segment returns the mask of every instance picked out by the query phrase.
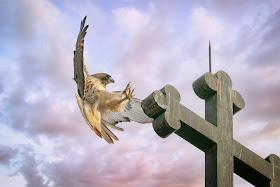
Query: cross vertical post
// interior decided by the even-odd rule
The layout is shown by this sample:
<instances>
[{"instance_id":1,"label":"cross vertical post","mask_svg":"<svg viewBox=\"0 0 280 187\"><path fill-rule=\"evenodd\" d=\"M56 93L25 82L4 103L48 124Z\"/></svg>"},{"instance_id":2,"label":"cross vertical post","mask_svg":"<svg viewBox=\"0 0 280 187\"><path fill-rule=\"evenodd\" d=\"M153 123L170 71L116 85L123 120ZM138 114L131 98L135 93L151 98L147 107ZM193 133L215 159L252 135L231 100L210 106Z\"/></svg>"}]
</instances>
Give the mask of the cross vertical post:
<instances>
[{"instance_id":1,"label":"cross vertical post","mask_svg":"<svg viewBox=\"0 0 280 187\"><path fill-rule=\"evenodd\" d=\"M216 82L215 90L209 92L206 96L202 97L205 101L205 119L213 125L217 127L217 130L219 134L217 141L219 142L212 147L205 151L205 187L223 186L232 187L233 185L233 132L233 107L231 83L230 77L225 73L220 71L216 75L219 81ZM194 82L194 88L202 86L205 86L198 82ZM201 90L196 90L198 95L201 96L201 93L197 92L206 92ZM201 79L205 79L204 75Z\"/></svg>"}]
</instances>

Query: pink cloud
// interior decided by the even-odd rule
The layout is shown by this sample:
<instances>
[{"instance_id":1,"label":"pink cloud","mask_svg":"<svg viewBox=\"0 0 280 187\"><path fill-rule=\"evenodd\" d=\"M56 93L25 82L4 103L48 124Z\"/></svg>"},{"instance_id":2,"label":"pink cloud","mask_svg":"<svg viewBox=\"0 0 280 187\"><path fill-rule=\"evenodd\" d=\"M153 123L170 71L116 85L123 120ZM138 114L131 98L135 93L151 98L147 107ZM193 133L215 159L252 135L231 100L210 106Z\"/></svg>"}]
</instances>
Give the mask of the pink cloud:
<instances>
[{"instance_id":1,"label":"pink cloud","mask_svg":"<svg viewBox=\"0 0 280 187\"><path fill-rule=\"evenodd\" d=\"M10 128L26 136L34 143L33 150L22 149L19 155L15 148L0 147L0 162L6 166L13 158L22 159L19 171L29 186L41 186L45 185L64 186L204 186L204 154L191 145L175 135L162 140L157 136L150 125L128 124L119 124L125 128L125 132L116 132L121 140L113 145L109 145L94 135L84 121L78 109L74 96L76 85L72 79L73 75L72 62L74 44L81 17L77 18L78 22L74 22L69 14L73 9L64 12L49 1L40 1L33 3L22 1L18 4L10 4L16 11L12 12L17 16L12 17L10 40L12 46L19 54L16 59L11 59L16 67L7 71L5 78L1 79L0 90L4 96L0 98L1 106L1 123ZM278 13L272 13L267 23L271 28L258 34L258 27L263 28L263 22L257 22L255 28L250 25L235 25L238 31L232 31L225 22L223 17L206 8L198 9L192 24L188 22L188 14L183 25L177 25L176 8L165 5L154 3L145 11L129 6L107 12L88 1L85 5L81 3L78 11L86 5L89 12L93 6L98 13L91 13L94 18L88 15L88 21L97 21L102 29L91 30L92 35L86 38L88 44L92 42L91 37L95 34L104 38L108 48L116 53L109 68L101 61L97 70L108 68L119 77L119 86L131 80L138 96L143 99L153 91L162 88L167 82L175 85L181 93L183 104L203 116L203 102L196 97L191 88L192 82L207 71L208 47L204 42L210 36L217 37L213 49L214 70L223 69L231 74L233 82L233 88L242 93L246 103L246 108L234 117L236 138L246 145L251 147L260 142L274 150L279 143L279 96L277 62L278 52L274 42L279 40L276 31L279 25ZM191 27L199 23L197 28L204 29L204 23L212 25L210 34L201 39L201 34L194 32L189 37ZM89 61L101 54L106 58L102 47L96 47L96 52L88 49L86 62L96 72L95 65ZM256 125L251 120L262 121L266 126L253 130ZM37 140L45 136L51 147ZM266 40L270 41L266 48L259 49ZM215 36L215 24L221 35ZM49 152L43 154L36 146ZM253 55L258 48L260 51L259 55ZM268 145L264 140L270 140L272 145ZM104 25L109 24L110 32ZM261 42L255 44L256 37ZM252 18L258 13L253 11ZM256 136L254 143L245 140L253 140ZM264 154L258 150L254 150L259 154ZM263 63L268 58L268 65ZM257 59L258 63L252 63Z\"/></svg>"}]
</instances>

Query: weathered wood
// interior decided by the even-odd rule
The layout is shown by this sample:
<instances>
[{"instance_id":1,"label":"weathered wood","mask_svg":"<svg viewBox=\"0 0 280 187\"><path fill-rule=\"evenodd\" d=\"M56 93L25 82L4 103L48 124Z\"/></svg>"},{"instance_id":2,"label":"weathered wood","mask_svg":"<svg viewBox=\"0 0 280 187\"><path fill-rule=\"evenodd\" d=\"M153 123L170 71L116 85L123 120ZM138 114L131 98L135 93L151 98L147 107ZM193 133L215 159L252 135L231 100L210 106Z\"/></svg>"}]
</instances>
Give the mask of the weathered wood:
<instances>
[{"instance_id":1,"label":"weathered wood","mask_svg":"<svg viewBox=\"0 0 280 187\"><path fill-rule=\"evenodd\" d=\"M233 186L233 131L232 127L233 105L232 88L231 90L232 83L230 77L224 72L220 71L214 75L207 73L196 81L194 82L193 87L196 94L201 98L205 99L205 119L212 124L217 127L217 132L218 134L216 143L217 145L213 146L210 150L205 152L205 171L206 169L205 178L205 186L226 186L230 187ZM210 89L202 89L204 88L212 88ZM199 81L202 79L203 81Z\"/></svg>"},{"instance_id":2,"label":"weathered wood","mask_svg":"<svg viewBox=\"0 0 280 187\"><path fill-rule=\"evenodd\" d=\"M266 159L267 161L271 163L272 167L272 176L270 176L271 181L266 184L265 186L276 187L280 187L280 159L277 155L273 154L270 154Z\"/></svg>"},{"instance_id":3,"label":"weathered wood","mask_svg":"<svg viewBox=\"0 0 280 187\"><path fill-rule=\"evenodd\" d=\"M232 89L232 82L229 76L224 71L220 71L215 74L207 73L202 76L193 83L193 88L197 96L205 100L205 120L187 108L180 104L180 95L176 89L171 85L167 85L159 91L155 91L142 102L142 107L145 113L150 117L154 118L153 127L157 134L164 138L175 132L175 133L201 150L205 152L205 186L211 186L228 187L233 186L233 172L234 172L255 186L261 186L280 187L280 158L272 154L265 160L233 139L233 115L245 107L245 103L241 95L236 91Z\"/></svg>"},{"instance_id":4,"label":"weathered wood","mask_svg":"<svg viewBox=\"0 0 280 187\"><path fill-rule=\"evenodd\" d=\"M252 184L256 186L262 186L270 180L272 179L271 166L271 164L267 161L262 158L238 142L234 140L234 148L233 153L234 151L234 157L235 165L234 172L238 175Z\"/></svg>"}]
</instances>

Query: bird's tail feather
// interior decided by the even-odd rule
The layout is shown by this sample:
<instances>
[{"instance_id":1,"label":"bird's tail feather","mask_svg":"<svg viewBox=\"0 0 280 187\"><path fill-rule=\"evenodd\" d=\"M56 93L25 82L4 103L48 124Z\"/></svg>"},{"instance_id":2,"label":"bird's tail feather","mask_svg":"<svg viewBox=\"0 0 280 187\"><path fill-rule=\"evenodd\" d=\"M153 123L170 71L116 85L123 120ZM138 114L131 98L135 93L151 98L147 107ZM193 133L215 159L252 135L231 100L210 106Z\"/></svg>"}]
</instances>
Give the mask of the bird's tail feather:
<instances>
[{"instance_id":1,"label":"bird's tail feather","mask_svg":"<svg viewBox=\"0 0 280 187\"><path fill-rule=\"evenodd\" d=\"M101 130L102 136L104 132L105 133L110 137L111 137L117 141L120 140L112 133L113 132L109 130L106 125L102 123L101 126L102 132Z\"/></svg>"},{"instance_id":2,"label":"bird's tail feather","mask_svg":"<svg viewBox=\"0 0 280 187\"><path fill-rule=\"evenodd\" d=\"M114 143L111 137L106 133L105 133L103 129L105 128L103 126L102 129L101 133L103 138L110 144L110 143L113 144Z\"/></svg>"},{"instance_id":3,"label":"bird's tail feather","mask_svg":"<svg viewBox=\"0 0 280 187\"><path fill-rule=\"evenodd\" d=\"M102 118L102 123L103 123L114 129L121 131L124 131L124 129L119 127L115 125L110 124L110 123L103 119Z\"/></svg>"},{"instance_id":4,"label":"bird's tail feather","mask_svg":"<svg viewBox=\"0 0 280 187\"><path fill-rule=\"evenodd\" d=\"M101 132L103 137L108 143L112 143L113 145L114 141L112 139L112 138L118 141L118 139L105 125L101 125L102 130Z\"/></svg>"}]
</instances>

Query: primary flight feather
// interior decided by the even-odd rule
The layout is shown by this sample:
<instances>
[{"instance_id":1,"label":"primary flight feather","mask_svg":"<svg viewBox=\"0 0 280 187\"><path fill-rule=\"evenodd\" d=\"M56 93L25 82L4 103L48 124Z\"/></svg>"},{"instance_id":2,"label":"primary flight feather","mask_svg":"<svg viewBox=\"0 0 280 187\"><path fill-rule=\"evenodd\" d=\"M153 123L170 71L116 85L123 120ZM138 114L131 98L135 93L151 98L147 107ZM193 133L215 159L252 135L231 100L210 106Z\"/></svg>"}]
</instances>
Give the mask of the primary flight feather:
<instances>
[{"instance_id":1,"label":"primary flight feather","mask_svg":"<svg viewBox=\"0 0 280 187\"><path fill-rule=\"evenodd\" d=\"M112 92L106 91L106 86L111 83L114 83L114 79L109 75L105 73L98 73L90 75L87 70L84 60L83 54L84 48L84 39L89 25L85 26L86 16L81 22L80 30L78 36L76 44L76 49L74 52L74 79L77 84L78 90L78 95L75 94L81 112L86 122L93 131L100 137L105 139L109 143L113 143L113 139L118 140L118 139L115 135L108 127L110 127L114 129L123 131L123 129L115 125L119 122L126 122L135 121L139 123L150 123L154 120L145 115L141 107L141 100L133 97L134 96L129 83L123 91L116 91Z\"/></svg>"}]
</instances>

